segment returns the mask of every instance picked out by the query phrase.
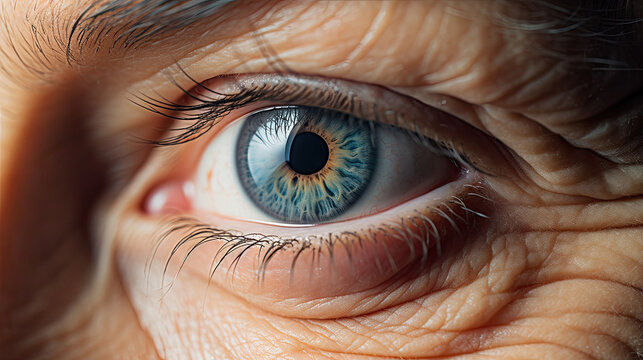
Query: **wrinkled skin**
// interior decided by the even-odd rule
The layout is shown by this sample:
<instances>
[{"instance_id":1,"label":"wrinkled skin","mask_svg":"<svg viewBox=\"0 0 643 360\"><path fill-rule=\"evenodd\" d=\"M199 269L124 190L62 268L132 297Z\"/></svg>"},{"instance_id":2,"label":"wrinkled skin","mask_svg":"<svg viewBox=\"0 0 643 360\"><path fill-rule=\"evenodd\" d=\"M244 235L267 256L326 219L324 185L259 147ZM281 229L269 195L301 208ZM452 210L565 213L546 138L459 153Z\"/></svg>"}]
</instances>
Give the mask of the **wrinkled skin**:
<instances>
[{"instance_id":1,"label":"wrinkled skin","mask_svg":"<svg viewBox=\"0 0 643 360\"><path fill-rule=\"evenodd\" d=\"M486 2L417 2L328 2L242 5L218 23L197 25L181 35L129 52L116 50L85 54L84 66L69 66L59 54L50 53L50 69L37 76L17 58L27 47L10 50L7 34L0 38L0 103L2 130L0 259L1 351L12 359L38 358L351 359L380 358L632 359L643 353L642 331L643 311L643 180L641 120L623 121L624 113L641 114L641 72L599 71L561 60L578 54L552 55L545 51L556 36L501 30L491 15L500 8ZM188 264L164 296L148 289L163 269L145 270L152 240L165 220L142 217L139 203L147 190L170 171L178 149L154 149L131 138L153 136L163 121L128 101L128 94L146 88L175 99L181 93L168 82L168 75L179 75L175 60L195 79L206 79L224 73L270 72L271 68L249 23L288 65L295 72L380 84L444 110L502 142L505 156L489 159L483 185L493 202L488 220L430 262L425 271L371 291L360 291L346 298L290 296L285 284L267 283L274 291L268 300L242 292L221 275L211 282ZM13 33L31 34L24 15L46 12L51 7L2 0L2 14ZM72 17L85 7L71 1L59 16ZM220 25L219 30L201 35L204 27ZM643 65L633 50L634 67ZM398 299L387 304L382 294ZM13 43L25 41L14 34Z\"/></svg>"}]
</instances>

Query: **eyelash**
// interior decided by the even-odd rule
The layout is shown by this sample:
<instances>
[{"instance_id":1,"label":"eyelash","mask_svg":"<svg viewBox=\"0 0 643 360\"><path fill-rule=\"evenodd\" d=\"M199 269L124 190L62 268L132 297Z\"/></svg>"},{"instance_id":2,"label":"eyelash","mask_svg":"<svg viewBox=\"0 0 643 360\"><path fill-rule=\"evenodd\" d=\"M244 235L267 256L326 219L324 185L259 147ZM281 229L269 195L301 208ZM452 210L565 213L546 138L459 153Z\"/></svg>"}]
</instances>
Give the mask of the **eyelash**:
<instances>
[{"instance_id":1,"label":"eyelash","mask_svg":"<svg viewBox=\"0 0 643 360\"><path fill-rule=\"evenodd\" d=\"M276 252L291 250L295 252L291 265L291 279L298 258L305 250L310 250L317 259L322 251L326 250L332 263L334 247L339 243L348 251L347 243L356 242L360 245L367 240L363 234L368 234L370 241L377 241L377 234L384 236L394 236L404 239L410 247L417 241L422 245L422 265L428 260L428 240L432 235L436 240L436 253L441 255L441 239L443 226L451 226L459 235L474 226L474 218L488 218L488 216L465 205L472 198L491 200L482 194L483 186L472 186L474 191L455 196L436 207L429 207L423 210L435 213L444 224L437 224L418 210L415 216L399 219L399 224L385 224L355 231L347 231L335 235L289 238L259 234L243 234L236 231L215 228L194 218L181 217L171 221L169 227L158 240L148 265L148 271L161 243L177 232L187 231L185 235L176 243L166 261L163 272L164 279L172 260L182 248L189 247L179 266L179 272L197 247L213 241L226 242L214 256L209 276L213 276L225 260L233 256L230 269L233 273L242 256L251 248L259 247L258 257L259 263L257 278L262 281L266 267ZM134 103L148 111L176 121L187 122L186 126L169 129L179 133L156 140L146 141L157 146L175 146L193 141L205 135L226 116L235 110L259 101L275 101L289 105L298 104L305 105L313 99L324 99L324 105L333 110L354 109L360 106L354 98L332 90L320 89L312 91L304 86L297 87L286 82L276 86L244 87L234 94L223 94L210 89L203 83L196 81L181 69L182 73L194 84L193 88L221 97L215 99L184 88L175 81L171 81L184 95L182 101L176 102L162 97L157 99L144 95L136 95ZM410 138L440 155L447 156L458 166L484 172L477 168L462 151L458 152L449 143L426 137L410 129L417 125L395 113L395 124L404 124ZM407 224L422 225L422 235L409 232Z\"/></svg>"},{"instance_id":2,"label":"eyelash","mask_svg":"<svg viewBox=\"0 0 643 360\"><path fill-rule=\"evenodd\" d=\"M163 98L156 99L146 95L133 95L138 100L133 102L142 108L155 114L177 121L191 123L187 126L169 129L179 133L157 140L147 140L148 143L158 146L174 146L184 144L195 140L203 136L212 128L218 124L220 120L233 111L256 102L268 100L281 102L287 105L307 105L313 99L324 99L325 105L328 109L340 111L347 109L355 109L360 107L355 98L332 90L322 89L311 91L305 87L294 86L286 82L276 86L265 85L257 88L242 88L239 92L232 94L223 94L215 91L193 78L182 69L182 73L194 84L193 89L200 89L223 97L219 99L212 99L205 96L200 96L191 91L186 89L171 79L172 83L184 94L184 100L190 100L197 103L188 105ZM474 164L464 150L457 150L447 142L421 135L416 131L410 129L415 126L414 119L407 119L394 112L394 123L406 130L407 135L414 141L437 154L447 156L458 165L486 173ZM176 113L194 113L194 115L187 115L177 116ZM366 119L368 123L377 119ZM376 109L368 109L375 114ZM235 75L224 75L231 78Z\"/></svg>"},{"instance_id":3,"label":"eyelash","mask_svg":"<svg viewBox=\"0 0 643 360\"><path fill-rule=\"evenodd\" d=\"M330 234L326 236L313 236L286 238L273 235L266 235L258 233L242 234L236 231L219 229L189 217L179 217L170 222L169 229L164 232L156 243L154 250L146 266L146 273L151 274L152 261L163 241L176 232L188 231L176 244L164 265L161 282L161 287L165 286L165 280L172 259L184 246L189 247L182 259L175 277L181 271L191 254L200 246L213 241L222 241L226 243L214 255L209 273L210 279L220 267L229 257L233 256L229 269L234 274L237 264L248 249L259 247L257 281L261 284L268 264L273 256L280 251L292 250L295 254L290 266L291 281L298 258L305 250L311 250L318 262L322 251L326 250L332 264L335 245L340 244L351 259L350 244L356 242L361 245L368 240L377 242L378 236L394 236L405 241L411 250L418 241L422 249L422 256L419 266L423 267L429 260L429 238L434 237L437 257L442 255L442 238L447 231L441 231L446 226L450 226L462 238L472 229L477 227L475 219L489 220L489 216L466 205L472 201L482 201L489 205L494 201L484 194L484 187L480 185L465 185L470 189L457 196L453 196L447 201L441 202L439 206L427 206L424 211L432 212L440 216L434 221L417 209L415 217L399 218L399 224L386 224L353 231L344 231L338 234ZM416 226L421 228L422 234L414 234L408 226ZM391 266L398 267L390 257ZM367 239L362 234L369 234ZM410 257L415 256L412 250Z\"/></svg>"}]
</instances>

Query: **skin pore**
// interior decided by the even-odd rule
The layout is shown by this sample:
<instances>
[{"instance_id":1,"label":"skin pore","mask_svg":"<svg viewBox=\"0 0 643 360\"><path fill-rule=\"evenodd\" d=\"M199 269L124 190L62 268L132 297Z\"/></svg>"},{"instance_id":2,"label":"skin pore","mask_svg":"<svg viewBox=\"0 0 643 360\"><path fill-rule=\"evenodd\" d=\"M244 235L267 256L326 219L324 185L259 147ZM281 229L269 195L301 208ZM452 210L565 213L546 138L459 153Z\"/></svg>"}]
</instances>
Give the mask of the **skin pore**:
<instances>
[{"instance_id":1,"label":"skin pore","mask_svg":"<svg viewBox=\"0 0 643 360\"><path fill-rule=\"evenodd\" d=\"M486 359L635 359L643 353L643 229L642 46L639 2L611 4L618 10L592 13L593 6L544 1L355 1L299 2L236 1L214 11L198 0L183 3L205 6L176 28L131 13L103 32L101 17L73 26L92 1L0 0L0 137L0 351L10 359L40 358L297 359L437 358ZM205 146L242 113L233 112L199 139L178 146L156 147L139 139L160 139L175 123L134 103L138 94L178 102L195 84L225 74L260 74L278 71L383 87L396 96L407 96L449 114L445 126L466 129L449 141L464 151L483 170L469 173L461 192L470 196L466 207L483 213L463 234L444 236L439 255L433 247L428 262L391 272L375 285L359 286L339 250L334 265L326 261L314 282L306 271L315 258L304 254L293 276L277 271L290 263L289 253L276 254L263 284L254 280L252 254L240 261L234 274L229 259L212 277L207 270L222 243L215 241L197 247L179 272L183 252L164 274L164 265L181 234L172 235L151 254L173 218L146 214L142 205L150 192L195 170ZM209 214L206 225L255 231L254 225ZM130 28L134 37L118 37Z\"/></svg>"}]
</instances>

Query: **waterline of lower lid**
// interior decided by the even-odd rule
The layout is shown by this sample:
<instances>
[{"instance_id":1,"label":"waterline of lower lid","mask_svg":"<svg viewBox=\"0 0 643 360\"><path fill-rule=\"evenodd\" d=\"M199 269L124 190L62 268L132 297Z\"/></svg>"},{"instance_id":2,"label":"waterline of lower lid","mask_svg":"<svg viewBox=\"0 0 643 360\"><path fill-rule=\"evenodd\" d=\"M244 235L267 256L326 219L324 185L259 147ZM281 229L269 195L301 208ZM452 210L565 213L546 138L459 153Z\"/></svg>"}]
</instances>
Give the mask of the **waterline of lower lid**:
<instances>
[{"instance_id":1,"label":"waterline of lower lid","mask_svg":"<svg viewBox=\"0 0 643 360\"><path fill-rule=\"evenodd\" d=\"M183 218L174 223L160 242L174 234L183 233L182 239L176 243L167 259L164 275L166 273L173 258L178 258L183 266L191 254L199 247L207 243L224 242L214 256L207 276L212 277L216 271L238 264L241 256L256 256L256 278L262 283L272 259L279 253L290 252L292 257L289 267L292 275L299 259L307 253L318 259L327 258L332 265L333 254L337 247L346 251L357 243L366 246L393 238L406 242L410 249L415 249L416 253L409 254L408 261L421 255L423 262L429 250L433 249L440 255L442 243L453 236L462 236L467 230L472 218L488 217L483 210L469 204L473 200L485 199L481 186L470 183L471 178L466 184L459 184L460 191L450 196L433 196L423 199L424 206L420 207L415 204L406 204L375 216L388 219L379 223L353 228L360 229L353 231L325 231L315 235L285 236L242 233L236 230L227 231L199 220ZM390 260L390 267L395 268L402 266L403 261ZM337 223L345 228L350 224L357 225L360 220ZM418 198L409 203L421 202ZM323 224L319 229L326 228ZM285 270L277 266L280 271Z\"/></svg>"}]
</instances>

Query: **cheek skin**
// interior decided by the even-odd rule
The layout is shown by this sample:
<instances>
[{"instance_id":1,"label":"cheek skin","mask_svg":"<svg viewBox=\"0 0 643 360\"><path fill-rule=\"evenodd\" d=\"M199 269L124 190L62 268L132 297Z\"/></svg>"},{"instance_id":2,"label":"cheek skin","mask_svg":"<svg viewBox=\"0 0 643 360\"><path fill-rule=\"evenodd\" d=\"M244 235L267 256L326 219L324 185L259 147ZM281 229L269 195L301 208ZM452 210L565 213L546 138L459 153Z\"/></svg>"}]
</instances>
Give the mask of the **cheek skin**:
<instances>
[{"instance_id":1,"label":"cheek skin","mask_svg":"<svg viewBox=\"0 0 643 360\"><path fill-rule=\"evenodd\" d=\"M154 224L144 225L131 216L119 221L123 226L117 249L119 263L128 290L142 322L158 346L169 349L167 356L182 354L225 354L224 358L244 358L256 356L257 352L295 358L304 357L336 359L348 359L366 356L419 357L451 356L466 354L465 358L511 356L521 358L541 358L554 355L570 358L586 355L598 358L624 358L636 347L641 315L640 279L641 261L630 254L641 253L640 227L588 232L559 230L552 226L546 231L515 227L514 223L529 224L529 218L508 217L502 209L511 205L497 197L498 214L493 224L463 244L443 247L442 256L430 258L427 273L389 293L389 297L400 297L423 288L425 293L411 301L394 304L367 314L331 319L310 319L278 315L241 298L213 282L208 285L188 271L181 272L161 291L154 290L160 275L159 268L145 274L145 252L137 254L130 246L137 238L150 237L159 227ZM300 302L293 308L300 310L316 306L314 302ZM359 307L369 303L366 292L362 299L354 299L353 305ZM545 216L551 209L541 207L529 216ZM571 218L572 214L562 211L561 218ZM512 209L519 215L522 209L514 204Z\"/></svg>"},{"instance_id":2,"label":"cheek skin","mask_svg":"<svg viewBox=\"0 0 643 360\"><path fill-rule=\"evenodd\" d=\"M186 271L180 272L169 288L156 289L162 269L145 267L149 252L134 247L152 242L162 224L141 222L134 212L118 205L124 198L140 196L136 187L96 212L96 241L102 245L98 265L87 251L78 251L78 245L90 243L83 230L89 222L74 216L90 214L85 207L74 210L83 201L81 191L92 182L86 180L106 170L81 143L89 138L78 135L79 143L69 143L69 129L84 121L78 111L55 116L61 105L52 100L46 123L52 133L35 137L8 123L30 124L29 119L4 117L2 162L3 208L1 240L19 239L13 252L25 247L19 266L3 273L3 279L14 281L21 291L7 291L20 309L36 320L17 335L21 344L0 342L4 357L23 359L29 356L10 356L14 346L54 358L129 358L300 359L364 359L375 355L424 358L434 356L463 359L504 358L520 359L575 358L624 359L643 353L640 337L643 319L641 197L572 206L549 206L546 202L558 199L560 190L538 197L533 182L518 190L515 179L492 186L499 194L494 222L460 247L444 247L442 256L431 260L424 276L389 294L398 299L412 291L423 295L363 315L329 319L297 318L275 314ZM500 99L515 111L531 110L543 118L570 119L594 113L601 102L542 116L539 111L553 109L565 85L587 92L565 76L556 81L560 88L544 81L525 110L520 93L511 91L549 74L555 77L566 71L528 55L516 60L517 49L501 58L499 54L506 44L487 29L469 25L465 18L441 19L438 1L429 17L421 11L387 11L393 2L323 2L306 4L297 10L311 29L294 38L291 24L280 23L283 29L265 37L297 71L395 85L421 93L437 91L468 101L491 102ZM187 71L199 79L212 76L212 64L230 64L226 71L253 69L269 71L261 54L218 53L207 62L190 66L189 62L215 52L212 47L185 60ZM152 55L130 57L124 71L144 77L157 70L149 62L166 63L182 56L166 56L170 51ZM13 86L3 87L1 105L11 117L17 108L28 106L27 96ZM595 195L596 186L581 192L573 181L597 182L595 171L583 178L564 175L541 182L570 181L571 185L555 189ZM16 59L10 59L8 73L25 83L34 76ZM407 24L419 34L400 39L394 24ZM591 82L613 99L627 88L615 81L617 91L603 91L604 80ZM69 156L42 158L42 154L63 144ZM145 83L145 91L167 83L167 73ZM118 107L124 116L106 116L104 120L129 119L130 108ZM430 49L431 57L409 54L409 49ZM256 49L256 40L249 38L238 49ZM193 44L184 41L176 46L188 53ZM442 47L435 36L453 36ZM426 73L414 74L407 69L419 69L429 63ZM56 299L62 310L52 313L51 300ZM88 289L70 289L90 279ZM334 8L324 17L317 15L323 7ZM495 49L486 57L479 51L484 47ZM17 16L9 22L29 25ZM524 138L515 138L513 144L525 145ZM622 172L618 170L616 184L622 184ZM96 152L99 158L113 145ZM446 23L461 25L445 31ZM560 154L558 145L545 147ZM42 219L49 225L31 226ZM25 151L22 140L34 146ZM12 154L22 154L23 164ZM3 37L3 48L12 48ZM81 265L70 267L70 258ZM417 8L424 2L408 2ZM73 274L66 277L60 267ZM113 77L114 68L104 72ZM28 25L22 33L31 34ZM574 162L585 163L580 156Z\"/></svg>"},{"instance_id":3,"label":"cheek skin","mask_svg":"<svg viewBox=\"0 0 643 360\"><path fill-rule=\"evenodd\" d=\"M618 230L599 222L589 228L573 228L573 220L579 210L594 219L604 218L612 214L589 203L580 209L551 207L541 203L560 198L558 194L545 194L529 180L503 179L507 183L493 184L500 194L493 226L483 229L464 246L444 249L443 256L433 259L424 275L402 287L390 291L390 298L402 298L409 293L423 293L412 301L391 302L387 307L357 316L350 314L341 318L307 318L296 311L316 309L315 301L283 302L281 314L227 290L215 281L209 284L187 271L180 272L170 287L158 292L150 290L149 283L159 283L160 270L143 277L147 253L130 245L152 237L158 226L140 223L126 213L118 223L124 224L117 247L118 262L128 290L142 322L159 348L166 349L166 357L201 356L204 352L220 358L256 358L262 355L287 358L358 358L364 356L419 357L461 355L465 358L581 358L589 355L598 358L626 358L637 345L638 330L642 318L640 288L641 261L629 255L641 251L640 228ZM469 81L443 82L438 88L442 92L470 100L481 94L495 97L499 92L488 91L499 85L491 81L500 69L507 69L508 55L498 56L496 72L488 72L489 59L478 56L462 57L454 49L433 49L440 56L447 71L441 71L439 65L428 70L440 84L440 76L458 78L469 63L459 65L450 60L461 57L477 63L477 71ZM296 37L269 37L270 44L294 58L287 58L299 71L344 77L351 65L332 66L351 53L350 49L333 47L336 51L320 51L315 46L297 50L297 45L319 43L312 29ZM398 73L384 76L386 63L371 61L375 68L350 77L368 81L381 77L393 83L406 78ZM504 75L511 87L520 87L548 69L550 64L542 61L527 77ZM211 63L221 63L213 55L210 61L186 66L191 74L199 78L212 76ZM383 49L374 47L354 58L385 58ZM354 298L350 304L356 307L370 302L365 293L362 298ZM409 69L418 67L422 59L407 57ZM310 63L297 63L296 56L317 60ZM462 31L462 35L482 34L490 35L485 31ZM261 54L251 54L246 58L264 62ZM502 39L493 39L495 48L503 49ZM617 202L607 202L615 209L624 209ZM546 83L538 90L550 94ZM236 68L232 59L228 69L232 73ZM560 215L554 219L550 216L554 209ZM349 22L361 31L360 22ZM416 44L415 48L426 48L426 44ZM517 144L522 140L510 134ZM288 306L293 308L289 314L284 311ZM529 65L512 67L521 70Z\"/></svg>"},{"instance_id":4,"label":"cheek skin","mask_svg":"<svg viewBox=\"0 0 643 360\"><path fill-rule=\"evenodd\" d=\"M128 250L141 262L149 260L151 266L157 266L161 273L165 273L168 284L176 272L187 271L193 276L200 278L204 287L211 283L228 289L256 306L283 316L314 318L334 318L359 315L411 300L432 289L426 277L414 278L424 272L432 252L440 253L444 247L460 238L468 236L469 224L477 219L456 205L441 202L457 189L464 188L457 196L467 207L469 211L489 214L487 201L470 194L467 186L476 178L468 175L459 180L436 190L432 196L425 196L380 214L362 219L319 226L319 230L312 228L287 229L272 227L257 228L247 223L230 221L212 216L206 218L205 223L220 229L237 229L249 234L256 233L282 236L287 239L298 234L317 237L310 240L317 243L298 253L297 247L275 252L264 269L259 260L270 252L265 248L241 246L224 257L223 253L230 249L219 235L213 241L203 242L200 236L176 248L186 235L195 231L194 223L189 221L187 231L178 231L166 237L152 250L151 243L133 242L127 245ZM158 229L154 234L138 234L139 238L159 239L164 231L152 219L132 214L131 218L137 218L140 226ZM349 236L334 237L332 247L323 243L329 234L339 234L350 230ZM419 216L430 219L439 231L439 241L428 226ZM452 214L451 220L438 216L439 211ZM399 287L407 287L404 292L397 291ZM210 234L201 227L201 234ZM217 264L217 271L213 272L213 264ZM171 256L168 268L165 264Z\"/></svg>"},{"instance_id":5,"label":"cheek skin","mask_svg":"<svg viewBox=\"0 0 643 360\"><path fill-rule=\"evenodd\" d=\"M585 352L600 359L622 354L636 347L641 295L622 284L639 284L640 262L626 254L642 246L636 236L641 230L591 232L571 227L579 213L590 219L598 219L619 209L627 215L626 203L603 207L592 204L580 207L529 206L519 203L545 197L542 193L528 188L526 183L497 179L488 185L504 194L497 197L493 225L474 236L463 246L444 247L442 257L432 258L425 274L401 286L388 289L386 306L362 315L347 313L339 320L318 315L316 320L303 316L329 300L335 300L335 309L365 309L382 300L364 292L349 299L293 300L276 302L270 307L252 296L234 291L214 281L208 284L187 267L175 277L171 271L162 290L157 290L163 268L145 268L150 252L149 247L136 248L154 239L162 225L141 221L125 204L110 210L110 214L119 214L110 228L119 228L116 255L125 286L143 326L149 333L157 348L168 349L162 356L172 358L191 354L196 357L206 353L225 358L248 358L263 353L295 358L360 358L356 355L422 357L467 354L472 358L482 355L544 358L553 354L574 358ZM210 265L208 257L198 268L202 275ZM389 301L404 298L415 293L412 301ZM628 226L628 221L604 225ZM557 214L555 223L549 216L554 210ZM525 198L524 193L541 194ZM275 305L282 309L275 313Z\"/></svg>"}]
</instances>

